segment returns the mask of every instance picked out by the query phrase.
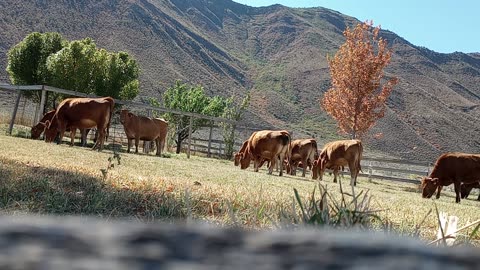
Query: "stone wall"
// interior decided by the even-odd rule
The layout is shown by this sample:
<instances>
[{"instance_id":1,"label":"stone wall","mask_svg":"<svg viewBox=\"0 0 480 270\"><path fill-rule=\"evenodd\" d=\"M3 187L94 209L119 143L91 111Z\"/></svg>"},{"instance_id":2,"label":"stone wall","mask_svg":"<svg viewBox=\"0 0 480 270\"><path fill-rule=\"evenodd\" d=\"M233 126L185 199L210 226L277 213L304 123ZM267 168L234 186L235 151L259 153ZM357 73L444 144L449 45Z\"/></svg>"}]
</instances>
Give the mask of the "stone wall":
<instances>
[{"instance_id":1,"label":"stone wall","mask_svg":"<svg viewBox=\"0 0 480 270\"><path fill-rule=\"evenodd\" d=\"M448 270L453 269L480 269L480 251L473 248L444 248L428 247L422 242L412 239L394 238L379 234L325 230L309 230L254 232L231 228L221 228L198 224L189 226L159 223L144 224L135 222L111 221L73 217L40 217L24 216L20 217L0 216L0 269L113 269L118 270L127 269L290 269L416 269Z\"/></svg>"}]
</instances>

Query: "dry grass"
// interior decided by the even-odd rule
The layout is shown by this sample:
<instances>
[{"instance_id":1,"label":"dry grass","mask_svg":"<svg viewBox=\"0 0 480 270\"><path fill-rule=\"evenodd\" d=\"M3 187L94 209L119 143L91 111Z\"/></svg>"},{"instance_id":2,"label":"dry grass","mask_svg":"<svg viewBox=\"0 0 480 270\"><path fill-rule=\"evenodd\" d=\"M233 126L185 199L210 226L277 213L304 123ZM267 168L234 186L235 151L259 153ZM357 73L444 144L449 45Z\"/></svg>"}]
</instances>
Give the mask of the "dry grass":
<instances>
[{"instance_id":1,"label":"dry grass","mask_svg":"<svg viewBox=\"0 0 480 270\"><path fill-rule=\"evenodd\" d=\"M103 179L101 171L107 167L112 151L95 152L88 149L64 145L47 144L43 142L6 136L1 133L0 140L0 205L3 213L13 214L31 212L42 214L67 214L94 215L104 217L127 217L145 220L185 220L189 217L219 224L238 224L250 228L261 228L270 227L282 220L282 213L292 210L292 204L296 204L293 189L297 189L300 198L304 201L308 200L317 183L297 176L280 177L267 175L265 169L255 174L251 168L244 171L234 166L232 162L198 157L187 159L185 155L168 154L169 158L121 153L121 165L110 170L107 179ZM371 182L360 177L356 192L369 192L371 199L370 209L383 211L377 213L383 224L388 223L391 229L401 233L413 234L415 228L434 205L434 201L423 199L415 185L376 180ZM454 194L447 191L435 202L440 210L459 217L459 227L480 217L478 210L479 202L470 199L454 204ZM419 231L422 238L432 239L436 236L437 218L432 214L426 220ZM327 175L323 183L331 195L337 200L341 198L337 184L332 183L331 177Z\"/></svg>"}]
</instances>

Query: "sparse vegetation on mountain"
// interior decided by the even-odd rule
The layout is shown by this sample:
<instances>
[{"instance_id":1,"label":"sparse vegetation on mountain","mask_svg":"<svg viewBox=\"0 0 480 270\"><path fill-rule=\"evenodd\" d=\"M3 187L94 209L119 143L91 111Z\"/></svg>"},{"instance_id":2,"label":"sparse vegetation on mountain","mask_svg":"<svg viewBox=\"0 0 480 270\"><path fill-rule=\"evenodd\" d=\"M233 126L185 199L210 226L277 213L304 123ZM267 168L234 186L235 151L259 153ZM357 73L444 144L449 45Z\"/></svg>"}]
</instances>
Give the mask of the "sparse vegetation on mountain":
<instances>
[{"instance_id":1,"label":"sparse vegetation on mountain","mask_svg":"<svg viewBox=\"0 0 480 270\"><path fill-rule=\"evenodd\" d=\"M347 26L355 26L359 20L326 8L305 8L295 9L277 5L259 8L245 6L229 0L197 0L193 1L175 0L119 0L114 3L110 0L86 1L28 1L2 0L0 4L0 26L3 34L0 38L0 81L8 81L8 74L3 71L7 64L6 51L33 31L44 32L57 31L70 40L76 40L91 37L98 46L109 51L125 51L138 60L140 89L138 99L154 98L160 99L164 91L178 80L204 86L209 96L218 95L223 97L251 95L250 105L246 111L241 124L268 128L272 127L285 128L299 136L314 136L321 143L339 138L335 121L320 108L318 100L332 86L326 55L333 55L346 40L342 34ZM480 112L480 57L476 54L459 53L442 54L414 45L391 31L382 29L379 35L387 40L392 51L391 63L384 69L387 77L398 77L400 81L387 99L385 116L377 122L363 138L367 148L393 157L432 161L443 151L479 152ZM382 133L381 139L372 135Z\"/></svg>"},{"instance_id":2,"label":"sparse vegetation on mountain","mask_svg":"<svg viewBox=\"0 0 480 270\"><path fill-rule=\"evenodd\" d=\"M322 108L336 120L341 131L350 134L353 140L366 133L375 123L378 119L383 117L386 109L385 103L398 80L396 77L391 78L385 83L381 84L384 74L384 68L389 64L392 52L387 47L387 41L379 36L380 28L379 26L372 29L373 22L358 23L353 29L347 27L344 33L346 40L334 57L329 59L329 63L332 82L332 86L324 95L321 101Z\"/></svg>"}]
</instances>

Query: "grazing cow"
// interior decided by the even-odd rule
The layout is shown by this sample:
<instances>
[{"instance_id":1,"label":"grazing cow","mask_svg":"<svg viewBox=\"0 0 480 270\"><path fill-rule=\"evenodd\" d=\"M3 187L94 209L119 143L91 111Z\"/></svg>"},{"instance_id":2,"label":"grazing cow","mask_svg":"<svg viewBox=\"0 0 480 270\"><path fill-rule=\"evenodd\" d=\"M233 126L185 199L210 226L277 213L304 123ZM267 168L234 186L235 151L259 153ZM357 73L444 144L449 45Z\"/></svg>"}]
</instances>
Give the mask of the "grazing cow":
<instances>
[{"instance_id":1,"label":"grazing cow","mask_svg":"<svg viewBox=\"0 0 480 270\"><path fill-rule=\"evenodd\" d=\"M31 138L34 139L38 139L44 131L46 126L45 122L50 121L50 123L52 119L56 111L57 110L51 110L43 115L43 116L39 123L38 123L34 126L31 129ZM86 137L91 129L80 129L81 133L81 144L82 146L86 146L87 141ZM69 127L67 127L66 131L70 131Z\"/></svg>"},{"instance_id":2,"label":"grazing cow","mask_svg":"<svg viewBox=\"0 0 480 270\"><path fill-rule=\"evenodd\" d=\"M240 149L237 153L234 154L234 164L235 166L239 166L240 164L240 160L248 145L248 140L245 140L242 145ZM255 131L252 135L256 133Z\"/></svg>"},{"instance_id":3,"label":"grazing cow","mask_svg":"<svg viewBox=\"0 0 480 270\"><path fill-rule=\"evenodd\" d=\"M280 131L264 130L255 132L249 138L245 151L241 154L240 161L241 169L246 169L250 164L250 162L253 158L254 164L254 171L258 173L259 166L262 160L270 160L269 170L269 174L272 174L273 169L278 162L280 166L279 176L283 176L283 161L285 158L289 159L290 135L287 131L284 130Z\"/></svg>"},{"instance_id":4,"label":"grazing cow","mask_svg":"<svg viewBox=\"0 0 480 270\"><path fill-rule=\"evenodd\" d=\"M462 183L466 184L470 184L478 182L480 178L480 154L452 153L444 153L437 160L432 171L428 177L423 178L421 183L422 195L423 198L430 198L438 187L443 186L447 186L453 183L456 196L456 203L460 203L460 188Z\"/></svg>"},{"instance_id":5,"label":"grazing cow","mask_svg":"<svg viewBox=\"0 0 480 270\"><path fill-rule=\"evenodd\" d=\"M150 118L143 116L138 116L132 113L127 110L121 110L120 115L120 121L124 127L124 130L127 137L128 143L128 147L127 151L129 154L130 151L132 140L135 140L135 153L138 153L138 148L139 140L150 141L155 141L156 145L156 155L160 156L165 144L167 134L168 124L166 120L158 118Z\"/></svg>"},{"instance_id":6,"label":"grazing cow","mask_svg":"<svg viewBox=\"0 0 480 270\"><path fill-rule=\"evenodd\" d=\"M234 154L234 164L235 166L239 166L240 164L240 160L242 156L242 155L245 151L245 150L248 145L248 140L244 141L240 149L237 153ZM266 161L267 163L268 168L270 164L270 160L264 159L263 158L259 165L259 168L261 168ZM255 132L251 134L253 135Z\"/></svg>"},{"instance_id":7,"label":"grazing cow","mask_svg":"<svg viewBox=\"0 0 480 270\"><path fill-rule=\"evenodd\" d=\"M51 110L43 115L43 116L39 123L38 123L34 126L31 129L31 138L34 139L38 139L41 135L45 129L45 123L48 119L50 122L53 117L56 111L57 110Z\"/></svg>"},{"instance_id":8,"label":"grazing cow","mask_svg":"<svg viewBox=\"0 0 480 270\"><path fill-rule=\"evenodd\" d=\"M67 98L60 103L51 121L46 121L45 137L47 142L52 142L58 132L60 132L60 138L62 138L68 126L71 130L70 134L71 138L71 144L73 147L76 129L85 129L97 126L98 138L92 149L97 149L102 150L106 134L108 137L108 131L113 113L114 105L114 100L110 97L106 97L102 98Z\"/></svg>"},{"instance_id":9,"label":"grazing cow","mask_svg":"<svg viewBox=\"0 0 480 270\"><path fill-rule=\"evenodd\" d=\"M313 163L315 159L315 155L317 154L317 144L315 139L298 139L291 142L290 149L291 151L290 156L290 160L287 164L287 171L292 175L296 175L296 170L300 162L302 165L303 171L301 176L305 177L306 169L309 164Z\"/></svg>"},{"instance_id":10,"label":"grazing cow","mask_svg":"<svg viewBox=\"0 0 480 270\"><path fill-rule=\"evenodd\" d=\"M312 171L313 173L312 179L316 179L320 176L320 182L326 169L333 169L335 183L336 181L339 170L348 164L351 175L351 185L356 185L356 180L360 170L361 170L360 162L363 154L363 147L360 140L341 140L327 143L320 152L318 159L314 162Z\"/></svg>"},{"instance_id":11,"label":"grazing cow","mask_svg":"<svg viewBox=\"0 0 480 270\"><path fill-rule=\"evenodd\" d=\"M480 189L480 183L478 182L474 182L476 183L466 184L462 184L461 187L461 197L462 199L466 199L469 195L472 189L475 188ZM479 193L477 200L480 201L480 195Z\"/></svg>"}]
</instances>

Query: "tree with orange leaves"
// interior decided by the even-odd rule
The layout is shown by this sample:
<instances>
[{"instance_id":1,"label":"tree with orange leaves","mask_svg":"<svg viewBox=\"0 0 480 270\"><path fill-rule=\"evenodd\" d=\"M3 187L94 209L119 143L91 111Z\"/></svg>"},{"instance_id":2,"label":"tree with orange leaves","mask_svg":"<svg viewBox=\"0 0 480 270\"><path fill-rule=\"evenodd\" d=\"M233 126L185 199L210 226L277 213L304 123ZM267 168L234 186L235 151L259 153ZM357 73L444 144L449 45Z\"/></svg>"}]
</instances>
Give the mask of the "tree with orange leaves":
<instances>
[{"instance_id":1,"label":"tree with orange leaves","mask_svg":"<svg viewBox=\"0 0 480 270\"><path fill-rule=\"evenodd\" d=\"M394 86L398 83L398 79L394 77L385 82L381 82L384 75L383 69L390 62L391 52L387 47L387 41L379 37L380 26L373 28L373 22L358 23L354 29L347 28L343 33L346 40L332 59L328 58L332 82L332 86L324 95L320 102L324 110L336 120L341 131L350 134L353 139L359 137L375 124L376 120L383 117L386 109L385 103Z\"/></svg>"}]
</instances>

